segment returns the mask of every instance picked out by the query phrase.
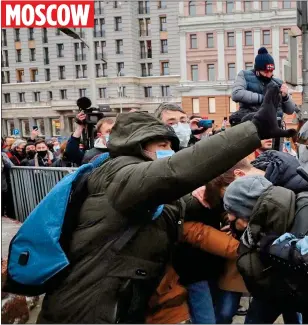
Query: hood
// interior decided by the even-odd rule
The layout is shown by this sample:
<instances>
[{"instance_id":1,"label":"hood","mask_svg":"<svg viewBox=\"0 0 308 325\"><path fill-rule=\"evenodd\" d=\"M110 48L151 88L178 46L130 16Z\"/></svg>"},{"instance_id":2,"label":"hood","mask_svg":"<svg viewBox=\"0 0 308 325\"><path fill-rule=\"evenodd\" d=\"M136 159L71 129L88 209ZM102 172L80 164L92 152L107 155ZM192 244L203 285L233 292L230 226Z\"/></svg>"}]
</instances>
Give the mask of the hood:
<instances>
[{"instance_id":1,"label":"hood","mask_svg":"<svg viewBox=\"0 0 308 325\"><path fill-rule=\"evenodd\" d=\"M124 156L139 156L143 157L142 150L142 144L152 140L167 139L171 141L173 151L179 151L179 141L175 133L171 127L163 124L161 121L149 114L144 112L132 112L130 113L124 113L119 115L110 135L109 141L107 146L111 157Z\"/></svg>"},{"instance_id":2,"label":"hood","mask_svg":"<svg viewBox=\"0 0 308 325\"><path fill-rule=\"evenodd\" d=\"M285 188L277 186L270 186L259 198L254 208L248 225L241 239L244 245L250 248L258 244L263 235L273 233L279 236L290 230L291 227L294 221L296 196L294 192Z\"/></svg>"},{"instance_id":3,"label":"hood","mask_svg":"<svg viewBox=\"0 0 308 325\"><path fill-rule=\"evenodd\" d=\"M265 171L265 176L273 185L277 186L281 186L291 190L297 193L304 191L308 191L308 182L301 177L297 172L297 168L300 166L300 162L296 158L291 155L287 153L282 152L273 150L268 150L263 153L256 158L252 163L254 167Z\"/></svg>"}]
</instances>

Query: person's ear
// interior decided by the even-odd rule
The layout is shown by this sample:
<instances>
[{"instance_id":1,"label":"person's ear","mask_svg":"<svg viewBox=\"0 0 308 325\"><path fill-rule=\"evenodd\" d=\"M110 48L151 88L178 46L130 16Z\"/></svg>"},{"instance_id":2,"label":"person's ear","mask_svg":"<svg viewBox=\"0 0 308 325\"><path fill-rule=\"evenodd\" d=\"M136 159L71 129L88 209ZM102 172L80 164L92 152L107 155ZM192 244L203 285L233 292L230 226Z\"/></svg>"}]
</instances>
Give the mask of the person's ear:
<instances>
[{"instance_id":1,"label":"person's ear","mask_svg":"<svg viewBox=\"0 0 308 325\"><path fill-rule=\"evenodd\" d=\"M234 174L235 178L240 177L246 176L246 174L243 170L239 169L235 169L234 172Z\"/></svg>"}]
</instances>

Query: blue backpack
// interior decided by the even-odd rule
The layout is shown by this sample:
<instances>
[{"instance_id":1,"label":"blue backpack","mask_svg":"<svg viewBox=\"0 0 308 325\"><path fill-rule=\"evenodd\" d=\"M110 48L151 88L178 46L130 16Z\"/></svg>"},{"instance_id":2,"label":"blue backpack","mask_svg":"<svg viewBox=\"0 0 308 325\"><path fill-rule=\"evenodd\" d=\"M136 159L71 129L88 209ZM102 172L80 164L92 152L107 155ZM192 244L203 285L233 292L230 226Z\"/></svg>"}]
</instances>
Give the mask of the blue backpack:
<instances>
[{"instance_id":1,"label":"blue backpack","mask_svg":"<svg viewBox=\"0 0 308 325\"><path fill-rule=\"evenodd\" d=\"M79 212L81 207L88 195L87 186L87 181L90 173L96 168L102 165L109 157L109 153L100 154L94 161L80 167L77 171L64 177L46 196L30 214L10 243L8 260L7 279L2 291L28 296L35 296L40 295L59 285L68 274L70 262L66 252L68 252L71 237L74 229L77 225ZM132 226L110 238L103 238L107 242L113 241L111 249L106 253L105 260L111 260L115 254L123 248L137 232L142 227L142 223ZM160 205L152 215L152 221L159 217L165 205Z\"/></svg>"},{"instance_id":2,"label":"blue backpack","mask_svg":"<svg viewBox=\"0 0 308 325\"><path fill-rule=\"evenodd\" d=\"M77 218L79 209L88 195L83 185L92 171L103 164L109 157L109 153L104 153L97 157L93 162L83 165L76 171L64 177L46 196L30 214L10 243L8 260L7 279L3 291L30 296L35 296L43 293L62 277L70 263L65 252L65 245L63 239L67 242L74 227L74 222ZM76 194L74 192L77 187L80 189Z\"/></svg>"}]
</instances>

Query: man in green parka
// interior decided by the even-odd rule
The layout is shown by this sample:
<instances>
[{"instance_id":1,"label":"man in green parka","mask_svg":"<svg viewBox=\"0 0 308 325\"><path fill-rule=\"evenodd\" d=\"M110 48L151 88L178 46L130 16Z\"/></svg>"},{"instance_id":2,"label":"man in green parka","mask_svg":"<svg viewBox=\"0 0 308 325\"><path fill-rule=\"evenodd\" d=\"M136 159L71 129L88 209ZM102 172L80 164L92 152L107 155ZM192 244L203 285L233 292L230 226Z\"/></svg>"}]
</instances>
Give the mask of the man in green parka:
<instances>
[{"instance_id":1,"label":"man in green parka","mask_svg":"<svg viewBox=\"0 0 308 325\"><path fill-rule=\"evenodd\" d=\"M181 235L186 203L181 198L226 171L260 146L260 140L270 138L289 136L292 132L279 129L276 118L276 112L279 102L279 89L275 87L268 91L262 106L253 119L198 143L192 147L176 152L179 148L179 141L172 128L149 114L141 112L121 114L111 132L108 146L111 158L89 176L87 185L89 194L83 205L77 218L77 227L73 233L68 254L71 263L67 277L51 291L46 293L38 323L144 323L145 312L150 297L157 286L169 260L172 247ZM113 239L118 238L128 229L135 227L140 224L139 230L124 247L110 258L113 248Z\"/></svg>"}]
</instances>

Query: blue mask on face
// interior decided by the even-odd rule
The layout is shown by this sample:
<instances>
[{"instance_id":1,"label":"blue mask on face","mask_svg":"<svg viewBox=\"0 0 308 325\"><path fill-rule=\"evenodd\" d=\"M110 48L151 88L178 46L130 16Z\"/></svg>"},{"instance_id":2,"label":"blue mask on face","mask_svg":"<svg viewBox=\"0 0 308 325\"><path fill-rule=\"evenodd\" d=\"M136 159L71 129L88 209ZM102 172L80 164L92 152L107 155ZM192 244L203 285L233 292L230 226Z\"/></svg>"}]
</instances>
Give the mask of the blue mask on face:
<instances>
[{"instance_id":1,"label":"blue mask on face","mask_svg":"<svg viewBox=\"0 0 308 325\"><path fill-rule=\"evenodd\" d=\"M157 159L161 159L167 157L171 157L175 152L172 150L158 150L157 149L156 154Z\"/></svg>"}]
</instances>

